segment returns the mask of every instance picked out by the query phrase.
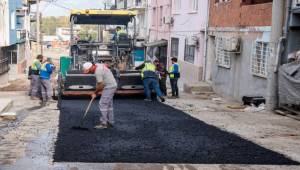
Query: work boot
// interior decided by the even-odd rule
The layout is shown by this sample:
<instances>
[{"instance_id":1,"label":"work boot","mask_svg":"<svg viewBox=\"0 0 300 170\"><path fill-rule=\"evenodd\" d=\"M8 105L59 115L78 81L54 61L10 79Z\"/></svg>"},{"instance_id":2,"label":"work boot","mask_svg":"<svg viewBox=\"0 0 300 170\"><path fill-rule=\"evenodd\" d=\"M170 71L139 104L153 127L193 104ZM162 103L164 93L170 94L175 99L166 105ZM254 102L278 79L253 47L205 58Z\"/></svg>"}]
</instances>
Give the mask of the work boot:
<instances>
[{"instance_id":1,"label":"work boot","mask_svg":"<svg viewBox=\"0 0 300 170\"><path fill-rule=\"evenodd\" d=\"M161 101L161 102L165 102L165 98L163 97L159 97Z\"/></svg>"},{"instance_id":2,"label":"work boot","mask_svg":"<svg viewBox=\"0 0 300 170\"><path fill-rule=\"evenodd\" d=\"M30 99L33 100L41 100L37 97L33 96L32 95Z\"/></svg>"},{"instance_id":3,"label":"work boot","mask_svg":"<svg viewBox=\"0 0 300 170\"><path fill-rule=\"evenodd\" d=\"M103 123L101 123L99 124L95 126L94 125L94 129L107 129L108 127L108 125Z\"/></svg>"},{"instance_id":4,"label":"work boot","mask_svg":"<svg viewBox=\"0 0 300 170\"><path fill-rule=\"evenodd\" d=\"M108 122L107 125L108 128L113 128L114 126L112 123Z\"/></svg>"},{"instance_id":5,"label":"work boot","mask_svg":"<svg viewBox=\"0 0 300 170\"><path fill-rule=\"evenodd\" d=\"M144 101L151 102L153 100L146 98L145 97Z\"/></svg>"}]
</instances>

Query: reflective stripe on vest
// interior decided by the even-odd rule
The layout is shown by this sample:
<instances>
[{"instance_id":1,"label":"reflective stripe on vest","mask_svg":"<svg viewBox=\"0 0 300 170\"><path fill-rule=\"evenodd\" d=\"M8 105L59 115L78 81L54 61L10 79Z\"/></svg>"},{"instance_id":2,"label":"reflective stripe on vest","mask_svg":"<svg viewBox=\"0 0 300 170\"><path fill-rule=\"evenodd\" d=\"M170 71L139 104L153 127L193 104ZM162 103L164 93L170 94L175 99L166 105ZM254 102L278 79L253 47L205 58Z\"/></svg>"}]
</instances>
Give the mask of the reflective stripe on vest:
<instances>
[{"instance_id":1,"label":"reflective stripe on vest","mask_svg":"<svg viewBox=\"0 0 300 170\"><path fill-rule=\"evenodd\" d=\"M141 72L141 77L144 78L144 72L147 71L151 71L155 72L156 70L156 66L154 64L150 63L145 63L145 65Z\"/></svg>"},{"instance_id":2,"label":"reflective stripe on vest","mask_svg":"<svg viewBox=\"0 0 300 170\"><path fill-rule=\"evenodd\" d=\"M34 70L38 70L37 66L36 65L37 61L39 63L41 62L37 59L34 59L33 64L32 62L31 69Z\"/></svg>"},{"instance_id":3,"label":"reflective stripe on vest","mask_svg":"<svg viewBox=\"0 0 300 170\"><path fill-rule=\"evenodd\" d=\"M43 63L41 67L41 71L46 71L47 72L46 64L48 64L48 62L44 62L46 63Z\"/></svg>"},{"instance_id":4,"label":"reflective stripe on vest","mask_svg":"<svg viewBox=\"0 0 300 170\"><path fill-rule=\"evenodd\" d=\"M170 76L169 74L170 78L175 78L175 77L174 73L172 73L170 72L173 72L174 70L174 65L177 65L178 67L178 74L180 72L179 65L178 63L174 63L176 64L172 64L169 69L170 74L171 73Z\"/></svg>"}]
</instances>

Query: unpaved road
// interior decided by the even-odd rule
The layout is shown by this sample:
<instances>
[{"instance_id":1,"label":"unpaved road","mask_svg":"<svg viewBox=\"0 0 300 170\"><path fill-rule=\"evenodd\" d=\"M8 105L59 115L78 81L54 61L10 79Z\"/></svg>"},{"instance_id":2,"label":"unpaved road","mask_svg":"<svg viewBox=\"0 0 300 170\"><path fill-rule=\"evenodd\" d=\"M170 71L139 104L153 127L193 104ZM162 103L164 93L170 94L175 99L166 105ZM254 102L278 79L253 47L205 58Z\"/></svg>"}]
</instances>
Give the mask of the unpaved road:
<instances>
[{"instance_id":1,"label":"unpaved road","mask_svg":"<svg viewBox=\"0 0 300 170\"><path fill-rule=\"evenodd\" d=\"M13 109L20 112L16 122L1 122L0 139L0 169L73 169L93 169L138 170L142 169L157 170L172 170L219 169L300 169L300 166L261 165L227 164L145 164L109 163L53 162L53 156L55 149L55 144L59 130L59 110L57 110L55 103L43 108L39 108L37 101L30 101L24 92L1 92L0 96L14 96L16 103L17 103ZM175 108L182 110L189 115L202 121L207 124L212 125L225 132L229 132L248 140L260 146L284 155L293 160L300 162L300 122L292 119L265 112L252 113L239 110L226 109L227 101L215 102L209 99L207 100L200 99L196 96L188 95L182 95L182 99L168 100L167 104Z\"/></svg>"}]
</instances>

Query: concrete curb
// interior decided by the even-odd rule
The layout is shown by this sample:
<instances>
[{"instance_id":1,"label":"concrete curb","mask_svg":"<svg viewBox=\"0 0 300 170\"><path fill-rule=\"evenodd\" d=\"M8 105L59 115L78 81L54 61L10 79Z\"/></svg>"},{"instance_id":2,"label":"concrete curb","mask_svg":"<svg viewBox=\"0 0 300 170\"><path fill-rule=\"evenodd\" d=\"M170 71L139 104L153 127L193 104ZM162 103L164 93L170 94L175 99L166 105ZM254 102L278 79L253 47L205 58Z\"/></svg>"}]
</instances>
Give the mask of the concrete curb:
<instances>
[{"instance_id":1,"label":"concrete curb","mask_svg":"<svg viewBox=\"0 0 300 170\"><path fill-rule=\"evenodd\" d=\"M13 105L13 100L11 99L0 99L0 113L2 113L8 111Z\"/></svg>"}]
</instances>

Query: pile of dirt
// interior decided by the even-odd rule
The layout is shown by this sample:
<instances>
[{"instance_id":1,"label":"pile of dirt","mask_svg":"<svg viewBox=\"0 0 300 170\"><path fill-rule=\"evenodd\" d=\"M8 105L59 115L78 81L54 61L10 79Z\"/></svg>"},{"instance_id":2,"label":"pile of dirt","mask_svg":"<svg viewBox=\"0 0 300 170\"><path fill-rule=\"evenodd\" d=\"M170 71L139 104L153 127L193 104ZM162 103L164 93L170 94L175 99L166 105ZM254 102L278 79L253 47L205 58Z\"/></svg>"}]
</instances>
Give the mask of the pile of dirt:
<instances>
[{"instance_id":1,"label":"pile of dirt","mask_svg":"<svg viewBox=\"0 0 300 170\"><path fill-rule=\"evenodd\" d=\"M291 160L276 152L269 150L242 138L236 135L222 130L196 119L181 111L157 102L146 102L139 100L119 100L114 102L116 124L114 128L102 130L91 129L95 124L99 123L99 113L98 106L95 101L85 123L85 126L91 128L90 131L80 131L71 129L71 127L78 124L88 102L87 100L63 100L61 104L61 108L58 137L55 146L54 161L59 162L90 162L113 163L175 163L220 164L266 164L281 165L300 164Z\"/></svg>"}]
</instances>

